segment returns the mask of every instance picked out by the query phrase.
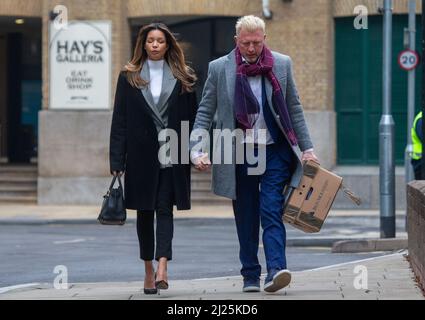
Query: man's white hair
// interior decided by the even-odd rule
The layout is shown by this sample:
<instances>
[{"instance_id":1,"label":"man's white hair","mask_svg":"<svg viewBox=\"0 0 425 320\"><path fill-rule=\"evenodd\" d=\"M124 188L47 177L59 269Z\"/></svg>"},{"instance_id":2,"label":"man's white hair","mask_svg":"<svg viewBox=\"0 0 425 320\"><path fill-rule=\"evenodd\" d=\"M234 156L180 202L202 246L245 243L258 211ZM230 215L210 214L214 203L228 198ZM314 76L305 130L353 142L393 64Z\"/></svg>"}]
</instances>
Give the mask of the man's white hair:
<instances>
[{"instance_id":1,"label":"man's white hair","mask_svg":"<svg viewBox=\"0 0 425 320\"><path fill-rule=\"evenodd\" d=\"M236 34L238 37L242 29L247 31L250 32L254 32L258 30L262 30L265 34L265 30L266 26L264 20L256 16L252 15L247 15L249 16L244 16L239 19L236 24Z\"/></svg>"}]
</instances>

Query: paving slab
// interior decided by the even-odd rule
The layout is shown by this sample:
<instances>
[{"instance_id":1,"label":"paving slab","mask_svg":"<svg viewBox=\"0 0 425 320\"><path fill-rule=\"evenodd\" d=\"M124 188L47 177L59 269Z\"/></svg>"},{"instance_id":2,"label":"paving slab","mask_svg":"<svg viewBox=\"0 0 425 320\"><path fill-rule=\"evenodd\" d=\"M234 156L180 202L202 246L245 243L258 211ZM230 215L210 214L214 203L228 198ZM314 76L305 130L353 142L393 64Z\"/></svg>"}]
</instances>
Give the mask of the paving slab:
<instances>
[{"instance_id":1,"label":"paving slab","mask_svg":"<svg viewBox=\"0 0 425 320\"><path fill-rule=\"evenodd\" d=\"M109 283L84 283L72 284L68 290L57 290L48 284L39 284L24 288L13 289L0 294L0 300L12 300L16 299L31 300L49 299L72 300L91 299L102 300L228 300L387 300L425 300L424 296L414 279L414 275L406 258L407 251L403 251L394 254L337 265L293 273L291 285L275 294L269 294L264 292L248 294L241 292L241 277L228 277L208 279L182 280L170 281L170 290L161 290L159 295L151 296L144 295L142 291L143 282Z\"/></svg>"}]
</instances>

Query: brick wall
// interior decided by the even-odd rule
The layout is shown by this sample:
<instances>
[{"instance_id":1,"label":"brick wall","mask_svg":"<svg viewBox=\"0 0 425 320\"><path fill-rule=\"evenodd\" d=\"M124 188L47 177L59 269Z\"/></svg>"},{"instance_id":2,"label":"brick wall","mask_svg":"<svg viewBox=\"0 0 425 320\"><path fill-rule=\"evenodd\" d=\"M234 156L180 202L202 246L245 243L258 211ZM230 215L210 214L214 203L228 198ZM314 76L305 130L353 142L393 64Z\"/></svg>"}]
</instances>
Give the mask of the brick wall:
<instances>
[{"instance_id":1,"label":"brick wall","mask_svg":"<svg viewBox=\"0 0 425 320\"><path fill-rule=\"evenodd\" d=\"M333 77L334 73L334 40L332 6L332 0L298 0L287 4L279 0L270 2L272 11L274 7L274 19L267 24L268 41L272 48L289 55L293 60L295 77L302 104L307 111L334 111L333 95L334 87Z\"/></svg>"},{"instance_id":2,"label":"brick wall","mask_svg":"<svg viewBox=\"0 0 425 320\"><path fill-rule=\"evenodd\" d=\"M42 0L0 0L0 15L7 16L26 16L39 17L41 16Z\"/></svg>"},{"instance_id":3,"label":"brick wall","mask_svg":"<svg viewBox=\"0 0 425 320\"><path fill-rule=\"evenodd\" d=\"M162 15L166 16L175 15L185 15L189 13L192 15L216 15L236 16L244 13L261 14L261 1L245 0L217 0L213 1L209 0L176 0L172 1L156 0L128 0L128 15L131 17L154 16Z\"/></svg>"},{"instance_id":4,"label":"brick wall","mask_svg":"<svg viewBox=\"0 0 425 320\"><path fill-rule=\"evenodd\" d=\"M267 42L272 49L289 55L293 58L295 76L301 99L306 110L315 111L334 110L333 97L333 74L334 62L332 0L298 0L288 3L278 0L270 0L270 7L274 15L272 20L266 20L268 37ZM262 2L258 0L219 0L215 1L207 0L183 0L167 1L145 0L128 0L128 17L137 17L188 15L211 16L233 16L237 17L250 14L262 16Z\"/></svg>"},{"instance_id":5,"label":"brick wall","mask_svg":"<svg viewBox=\"0 0 425 320\"><path fill-rule=\"evenodd\" d=\"M353 12L356 5L363 5L367 7L369 14L378 14L377 9L380 6L382 6L383 0L333 0L333 7L334 17L354 16ZM409 0L393 0L394 14L404 14L408 13L408 4ZM416 5L418 15L421 13L421 0L416 0Z\"/></svg>"},{"instance_id":6,"label":"brick wall","mask_svg":"<svg viewBox=\"0 0 425 320\"><path fill-rule=\"evenodd\" d=\"M407 209L408 218L407 222L408 232L408 243L409 255L413 270L420 281L423 287L425 287L425 181L414 181L407 185Z\"/></svg>"}]
</instances>

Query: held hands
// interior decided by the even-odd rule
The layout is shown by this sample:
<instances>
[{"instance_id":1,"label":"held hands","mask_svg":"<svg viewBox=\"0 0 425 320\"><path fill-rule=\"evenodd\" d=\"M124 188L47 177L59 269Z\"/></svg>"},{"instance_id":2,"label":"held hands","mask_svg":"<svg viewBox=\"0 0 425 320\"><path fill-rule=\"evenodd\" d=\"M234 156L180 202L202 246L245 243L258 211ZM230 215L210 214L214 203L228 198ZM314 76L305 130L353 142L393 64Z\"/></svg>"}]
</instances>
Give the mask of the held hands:
<instances>
[{"instance_id":1,"label":"held hands","mask_svg":"<svg viewBox=\"0 0 425 320\"><path fill-rule=\"evenodd\" d=\"M208 170L211 166L211 162L210 162L208 153L202 153L195 157L194 157L192 162L197 170L202 172ZM314 161L320 164L320 162L318 158L312 150L308 150L304 152L303 152L301 161L307 161L309 160Z\"/></svg>"},{"instance_id":2,"label":"held hands","mask_svg":"<svg viewBox=\"0 0 425 320\"><path fill-rule=\"evenodd\" d=\"M124 173L123 171L114 171L111 173L115 176L117 176L121 177Z\"/></svg>"},{"instance_id":3,"label":"held hands","mask_svg":"<svg viewBox=\"0 0 425 320\"><path fill-rule=\"evenodd\" d=\"M202 172L208 170L211 166L211 162L210 162L208 153L203 153L193 159L193 162L197 170Z\"/></svg>"},{"instance_id":4,"label":"held hands","mask_svg":"<svg viewBox=\"0 0 425 320\"><path fill-rule=\"evenodd\" d=\"M315 155L314 151L310 151L308 150L304 152L303 152L301 161L306 161L310 160L315 162L319 164L320 164L320 162L316 155Z\"/></svg>"}]
</instances>

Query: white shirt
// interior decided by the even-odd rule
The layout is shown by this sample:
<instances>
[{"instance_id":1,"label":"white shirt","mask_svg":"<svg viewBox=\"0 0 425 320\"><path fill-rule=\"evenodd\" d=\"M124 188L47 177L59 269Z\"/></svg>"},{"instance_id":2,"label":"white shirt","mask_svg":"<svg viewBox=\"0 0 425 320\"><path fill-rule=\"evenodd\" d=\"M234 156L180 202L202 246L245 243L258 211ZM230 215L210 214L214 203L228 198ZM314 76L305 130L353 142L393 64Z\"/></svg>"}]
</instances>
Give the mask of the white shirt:
<instances>
[{"instance_id":1,"label":"white shirt","mask_svg":"<svg viewBox=\"0 0 425 320\"><path fill-rule=\"evenodd\" d=\"M155 104L158 104L162 89L163 75L163 70L164 60L155 61L148 59L148 63L150 74L150 88L153 99Z\"/></svg>"},{"instance_id":2,"label":"white shirt","mask_svg":"<svg viewBox=\"0 0 425 320\"><path fill-rule=\"evenodd\" d=\"M266 129L266 146L274 143L273 139L267 127L264 116L262 98L262 77L263 76L259 75L254 77L248 77L248 81L250 85L251 89L259 104L260 108L260 112L257 120L254 124L253 129L253 133L254 137L249 139L249 143L253 141L258 144L264 144L264 141L258 141L258 129ZM313 148L303 151L305 152L312 152L315 150ZM243 61L246 61L245 58L242 57ZM244 139L244 143L245 141L247 139Z\"/></svg>"},{"instance_id":3,"label":"white shirt","mask_svg":"<svg viewBox=\"0 0 425 320\"><path fill-rule=\"evenodd\" d=\"M260 112L258 116L257 120L254 124L252 134L253 132L253 137L250 137L249 142L253 142L259 144L264 144L269 145L274 143L266 124L264 116L263 108L262 93L262 77L263 76L259 75L254 77L248 77L248 81L250 85L252 91L258 102L259 106L259 110ZM258 132L261 128L262 129L266 130L266 141L259 141ZM244 141L248 139L244 139Z\"/></svg>"}]
</instances>

